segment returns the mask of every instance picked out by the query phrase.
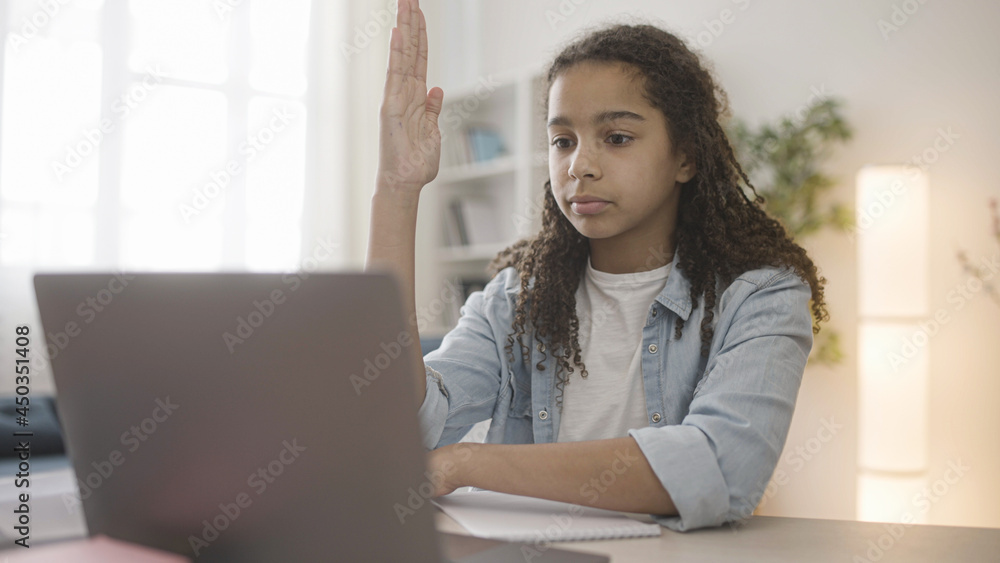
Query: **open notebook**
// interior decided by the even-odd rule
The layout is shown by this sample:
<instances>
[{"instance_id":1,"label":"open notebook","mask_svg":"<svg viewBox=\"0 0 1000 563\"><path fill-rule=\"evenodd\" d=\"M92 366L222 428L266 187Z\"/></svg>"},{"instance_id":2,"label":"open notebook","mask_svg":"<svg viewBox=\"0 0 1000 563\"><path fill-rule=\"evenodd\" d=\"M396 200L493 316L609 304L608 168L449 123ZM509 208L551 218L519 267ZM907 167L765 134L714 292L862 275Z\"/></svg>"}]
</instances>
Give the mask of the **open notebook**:
<instances>
[{"instance_id":1,"label":"open notebook","mask_svg":"<svg viewBox=\"0 0 1000 563\"><path fill-rule=\"evenodd\" d=\"M477 490L470 492L456 492L431 500L472 535L479 537L521 542L587 540L657 536L662 532L659 524L641 522L618 512L535 498L494 492Z\"/></svg>"}]
</instances>

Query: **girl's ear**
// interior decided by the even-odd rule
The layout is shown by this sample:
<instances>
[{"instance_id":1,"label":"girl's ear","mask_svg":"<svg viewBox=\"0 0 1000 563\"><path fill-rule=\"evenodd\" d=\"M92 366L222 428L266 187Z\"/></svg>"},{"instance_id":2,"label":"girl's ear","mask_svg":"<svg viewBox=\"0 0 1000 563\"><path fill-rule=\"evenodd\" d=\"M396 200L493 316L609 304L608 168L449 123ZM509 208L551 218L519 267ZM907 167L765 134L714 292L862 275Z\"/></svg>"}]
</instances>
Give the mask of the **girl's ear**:
<instances>
[{"instance_id":1,"label":"girl's ear","mask_svg":"<svg viewBox=\"0 0 1000 563\"><path fill-rule=\"evenodd\" d=\"M681 154L681 164L678 169L677 175L675 179L677 183L685 183L692 179L696 172L696 165L693 159L689 158L686 154Z\"/></svg>"}]
</instances>

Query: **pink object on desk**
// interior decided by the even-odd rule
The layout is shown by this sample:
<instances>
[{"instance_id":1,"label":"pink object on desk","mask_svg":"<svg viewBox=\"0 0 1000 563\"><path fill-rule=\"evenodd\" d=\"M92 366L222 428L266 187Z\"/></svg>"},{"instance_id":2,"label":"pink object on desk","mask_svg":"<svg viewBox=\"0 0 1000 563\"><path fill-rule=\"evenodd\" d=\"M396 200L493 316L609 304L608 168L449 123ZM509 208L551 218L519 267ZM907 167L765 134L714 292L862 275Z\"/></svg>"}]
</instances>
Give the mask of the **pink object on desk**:
<instances>
[{"instance_id":1,"label":"pink object on desk","mask_svg":"<svg viewBox=\"0 0 1000 563\"><path fill-rule=\"evenodd\" d=\"M54 561L72 561L76 563L113 563L117 562L140 563L185 563L191 561L186 557L114 539L102 535L98 535L88 539L31 547L26 549L20 547L0 552L0 560L10 563L48 563Z\"/></svg>"}]
</instances>

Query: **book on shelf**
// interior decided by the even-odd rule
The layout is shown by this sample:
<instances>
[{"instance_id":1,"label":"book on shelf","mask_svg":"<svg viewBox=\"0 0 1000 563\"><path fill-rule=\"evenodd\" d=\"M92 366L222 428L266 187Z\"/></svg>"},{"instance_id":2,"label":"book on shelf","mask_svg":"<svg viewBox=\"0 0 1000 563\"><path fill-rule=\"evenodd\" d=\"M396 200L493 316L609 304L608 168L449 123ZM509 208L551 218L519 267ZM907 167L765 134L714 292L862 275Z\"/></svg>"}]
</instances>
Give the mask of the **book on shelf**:
<instances>
[{"instance_id":1,"label":"book on shelf","mask_svg":"<svg viewBox=\"0 0 1000 563\"><path fill-rule=\"evenodd\" d=\"M466 231L467 245L483 245L499 242L503 238L497 218L496 207L490 200L478 198L465 198L460 201L461 217Z\"/></svg>"},{"instance_id":2,"label":"book on shelf","mask_svg":"<svg viewBox=\"0 0 1000 563\"><path fill-rule=\"evenodd\" d=\"M462 277L458 278L455 284L460 290L459 296L454 300L450 309L449 322L452 327L456 325L460 316L461 308L465 303L471 294L477 291L483 291L490 280L485 274L481 276Z\"/></svg>"},{"instance_id":3,"label":"book on shelf","mask_svg":"<svg viewBox=\"0 0 1000 563\"><path fill-rule=\"evenodd\" d=\"M456 198L449 202L444 223L445 231L445 241L449 247L484 245L494 244L503 241L503 235L496 211L496 207L490 199L477 197Z\"/></svg>"},{"instance_id":4,"label":"book on shelf","mask_svg":"<svg viewBox=\"0 0 1000 563\"><path fill-rule=\"evenodd\" d=\"M452 142L446 144L444 158L448 166L462 166L491 160L507 154L507 148L499 131L493 126L486 124L471 124L463 127L459 130Z\"/></svg>"},{"instance_id":5,"label":"book on shelf","mask_svg":"<svg viewBox=\"0 0 1000 563\"><path fill-rule=\"evenodd\" d=\"M452 247L467 245L467 234L465 231L460 204L460 200L456 199L448 203L444 224L445 228L445 242L447 246Z\"/></svg>"}]
</instances>

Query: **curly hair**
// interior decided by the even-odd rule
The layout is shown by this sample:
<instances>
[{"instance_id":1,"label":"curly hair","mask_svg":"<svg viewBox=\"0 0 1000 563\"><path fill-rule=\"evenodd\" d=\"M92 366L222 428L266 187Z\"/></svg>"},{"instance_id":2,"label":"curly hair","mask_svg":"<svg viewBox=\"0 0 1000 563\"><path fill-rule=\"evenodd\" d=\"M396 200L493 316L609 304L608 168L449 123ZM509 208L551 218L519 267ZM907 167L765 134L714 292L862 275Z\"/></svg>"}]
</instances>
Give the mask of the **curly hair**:
<instances>
[{"instance_id":1,"label":"curly hair","mask_svg":"<svg viewBox=\"0 0 1000 563\"><path fill-rule=\"evenodd\" d=\"M778 221L768 215L761 206L764 202L737 161L720 119L729 115L728 98L699 59L678 37L655 26L617 24L593 31L565 47L549 65L544 106L547 115L550 88L560 74L582 62L617 64L640 77L642 96L663 113L673 148L693 157L698 169L692 179L681 185L675 237L678 267L690 281L690 296L695 309L703 296L706 312L701 323L701 354L706 357L714 332L712 324L717 300L717 287L725 287L743 272L765 266L790 267L810 286L814 334L819 332L819 322L829 320L824 300L824 280L803 248L796 244ZM491 277L506 267L515 266L521 283L512 329L505 347L510 362L514 363L513 346L516 339L526 363L529 355L523 339L529 321L540 351L546 354L546 341L557 361L557 403L561 410L563 390L576 366L587 376L581 357L575 295L589 256L589 239L578 232L558 207L549 178L545 183L541 231L531 237L522 239L498 253L487 267ZM674 338L680 339L685 321L678 318ZM753 194L752 200L740 185L741 178Z\"/></svg>"}]
</instances>

